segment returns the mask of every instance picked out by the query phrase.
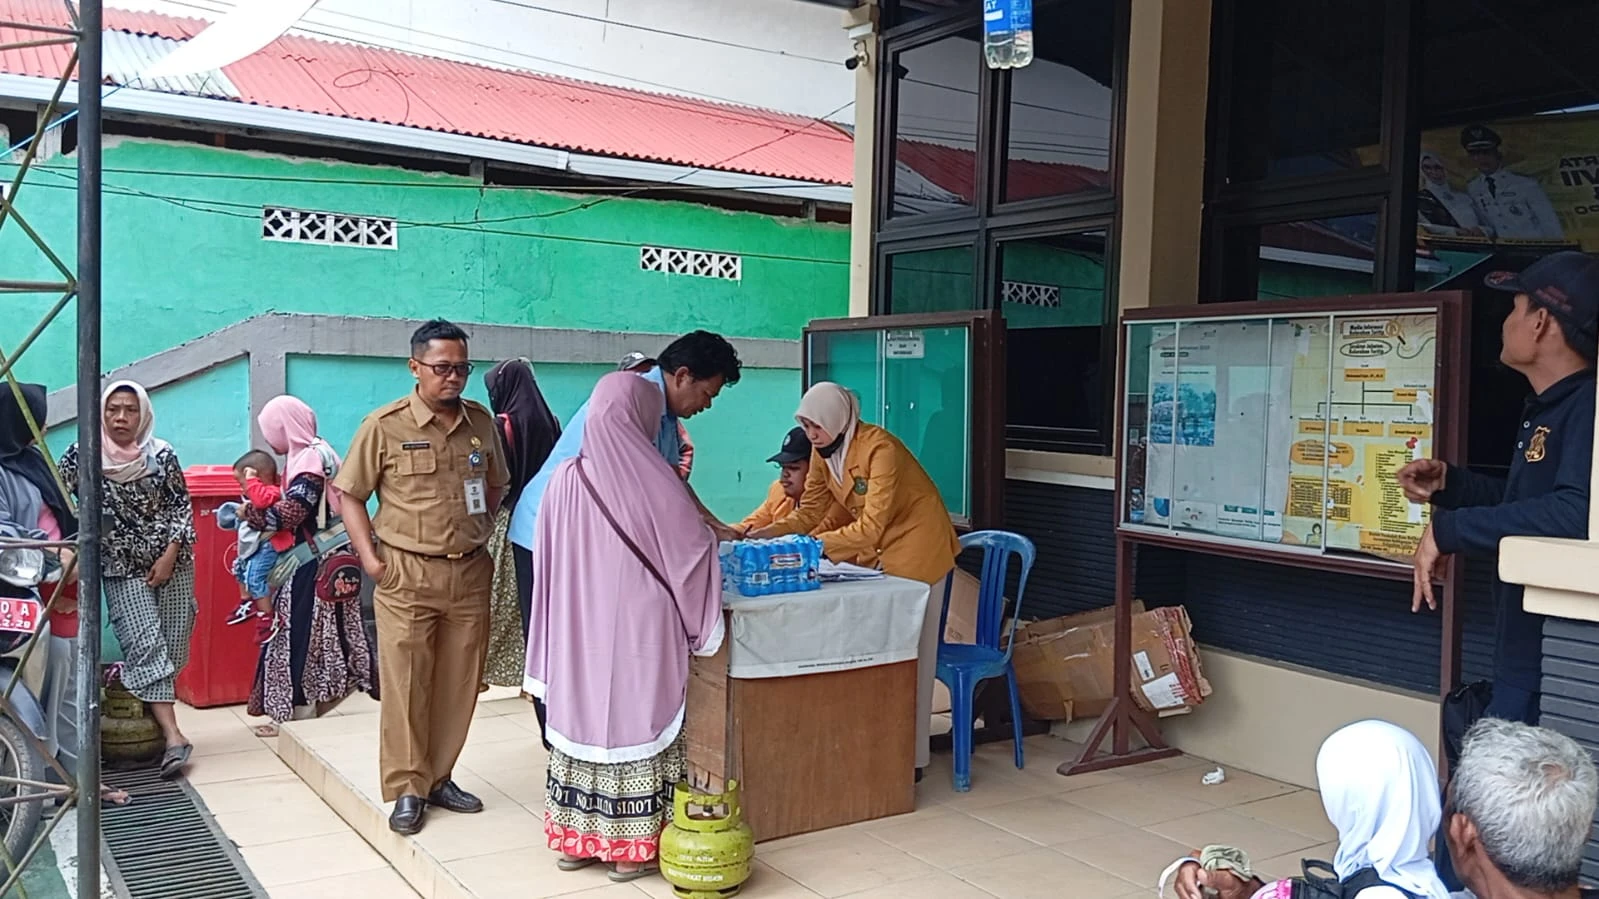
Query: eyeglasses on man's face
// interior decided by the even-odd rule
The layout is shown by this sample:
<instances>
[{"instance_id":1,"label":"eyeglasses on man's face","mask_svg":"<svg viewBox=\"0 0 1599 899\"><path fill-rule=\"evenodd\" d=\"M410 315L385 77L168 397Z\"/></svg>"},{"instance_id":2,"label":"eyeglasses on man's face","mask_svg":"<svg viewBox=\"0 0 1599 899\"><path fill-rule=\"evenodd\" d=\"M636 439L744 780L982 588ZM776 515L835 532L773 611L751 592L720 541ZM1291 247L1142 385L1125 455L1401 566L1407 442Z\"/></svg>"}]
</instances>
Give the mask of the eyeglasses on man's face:
<instances>
[{"instance_id":1,"label":"eyeglasses on man's face","mask_svg":"<svg viewBox=\"0 0 1599 899\"><path fill-rule=\"evenodd\" d=\"M430 363L417 360L420 366L431 371L434 375L440 378L446 378L454 375L464 379L474 371L474 364L470 362L452 363L445 362L439 363Z\"/></svg>"}]
</instances>

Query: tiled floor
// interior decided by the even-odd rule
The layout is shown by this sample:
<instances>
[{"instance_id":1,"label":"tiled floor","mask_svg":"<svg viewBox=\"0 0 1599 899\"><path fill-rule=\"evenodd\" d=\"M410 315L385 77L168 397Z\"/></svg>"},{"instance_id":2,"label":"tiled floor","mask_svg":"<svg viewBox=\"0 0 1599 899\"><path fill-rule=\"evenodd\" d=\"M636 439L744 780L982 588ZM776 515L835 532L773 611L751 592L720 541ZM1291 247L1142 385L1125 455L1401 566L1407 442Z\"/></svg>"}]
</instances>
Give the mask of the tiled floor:
<instances>
[{"instance_id":1,"label":"tiled floor","mask_svg":"<svg viewBox=\"0 0 1599 899\"><path fill-rule=\"evenodd\" d=\"M755 875L743 895L774 899L809 897L971 897L1148 896L1158 874L1172 858L1202 843L1223 842L1245 846L1267 873L1293 873L1301 856L1330 854L1331 831L1315 794L1234 770L1222 786L1203 786L1199 778L1212 765L1192 757L1067 779L1054 769L1078 747L1052 737L1034 737L1026 743L1027 767L1014 769L1008 743L981 747L974 761L973 790L961 795L951 790L948 756L938 756L919 790L919 809L911 815L759 845ZM182 721L198 746L190 777L274 899L317 897L425 897L429 899L574 896L583 899L671 896L659 878L627 886L611 885L598 870L560 874L541 838L543 756L530 706L518 699L486 696L456 775L464 787L482 795L490 809L478 817L435 814L416 841L395 837L382 827L386 810L376 801L376 704L357 696L331 717L288 725L280 741L254 738L242 710L184 710Z\"/></svg>"},{"instance_id":2,"label":"tiled floor","mask_svg":"<svg viewBox=\"0 0 1599 899\"><path fill-rule=\"evenodd\" d=\"M259 739L251 728L267 721L246 717L242 707L198 710L179 707L180 724L196 746L188 778L273 899L322 899L326 897L371 897L375 899L414 899L418 894L277 756L278 739ZM330 721L345 717L375 720L376 704L358 696L336 711Z\"/></svg>"}]
</instances>

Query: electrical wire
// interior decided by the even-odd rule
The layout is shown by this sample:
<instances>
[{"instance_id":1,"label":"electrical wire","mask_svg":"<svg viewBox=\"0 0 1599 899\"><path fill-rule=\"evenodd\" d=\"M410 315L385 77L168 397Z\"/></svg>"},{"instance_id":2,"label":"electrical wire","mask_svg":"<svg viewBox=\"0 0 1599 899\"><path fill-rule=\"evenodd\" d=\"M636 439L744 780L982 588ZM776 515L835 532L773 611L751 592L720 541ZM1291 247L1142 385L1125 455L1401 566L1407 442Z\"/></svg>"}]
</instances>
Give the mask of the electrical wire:
<instances>
[{"instance_id":1,"label":"electrical wire","mask_svg":"<svg viewBox=\"0 0 1599 899\"><path fill-rule=\"evenodd\" d=\"M639 244L628 241L483 227L482 224L504 223L554 217L574 210L558 210L551 213L541 213L482 222L472 221L419 221L403 219L391 219L396 225L411 228L445 230L581 244L637 249ZM161 202L195 212L260 223L263 207L259 205L201 198L172 196L145 191L123 185L102 184L102 192L106 194ZM835 265L848 265L849 261L763 252L729 251L742 257L782 262ZM34 189L76 190L76 178L63 172L47 168L34 169L73 183L69 184L34 184Z\"/></svg>"},{"instance_id":2,"label":"electrical wire","mask_svg":"<svg viewBox=\"0 0 1599 899\"><path fill-rule=\"evenodd\" d=\"M468 190L498 192L538 191L561 192L606 193L621 191L678 192L690 193L710 190L747 192L784 191L797 187L846 188L850 185L810 180L787 180L782 184L741 184L708 186L700 185L671 185L664 183L633 181L616 183L588 185L561 182L518 184L482 184L458 182L399 181L371 178L323 178L281 175L172 170L107 166L102 169L106 173L224 181L426 189L431 190ZM0 163L0 171L4 170L5 163Z\"/></svg>"}]
</instances>

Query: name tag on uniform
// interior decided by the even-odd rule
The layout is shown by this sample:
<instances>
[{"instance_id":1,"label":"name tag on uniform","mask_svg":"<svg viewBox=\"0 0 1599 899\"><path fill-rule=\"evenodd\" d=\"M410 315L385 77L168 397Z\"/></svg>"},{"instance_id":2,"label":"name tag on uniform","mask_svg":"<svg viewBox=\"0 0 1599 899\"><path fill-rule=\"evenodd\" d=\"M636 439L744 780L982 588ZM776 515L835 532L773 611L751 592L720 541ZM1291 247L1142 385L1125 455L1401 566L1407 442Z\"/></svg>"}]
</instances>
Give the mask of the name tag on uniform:
<instances>
[{"instance_id":1,"label":"name tag on uniform","mask_svg":"<svg viewBox=\"0 0 1599 899\"><path fill-rule=\"evenodd\" d=\"M467 510L469 515L479 515L487 513L486 490L486 480L481 477L465 479L464 486L464 492Z\"/></svg>"}]
</instances>

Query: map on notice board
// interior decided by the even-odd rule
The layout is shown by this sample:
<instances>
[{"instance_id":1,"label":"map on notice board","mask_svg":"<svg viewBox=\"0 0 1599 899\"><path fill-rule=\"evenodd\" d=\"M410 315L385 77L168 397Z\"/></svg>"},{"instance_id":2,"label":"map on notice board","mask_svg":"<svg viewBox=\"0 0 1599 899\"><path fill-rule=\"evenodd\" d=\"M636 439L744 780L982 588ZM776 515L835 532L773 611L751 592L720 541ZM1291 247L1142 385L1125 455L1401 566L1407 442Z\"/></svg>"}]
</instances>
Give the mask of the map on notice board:
<instances>
[{"instance_id":1,"label":"map on notice board","mask_svg":"<svg viewBox=\"0 0 1599 899\"><path fill-rule=\"evenodd\" d=\"M1280 541L1284 509L1277 491L1267 485L1286 483L1289 469L1283 430L1288 424L1289 388L1284 361L1292 345L1292 328L1259 320L1204 323L1155 329L1150 349L1144 522L1246 539ZM1270 440L1271 429L1281 432Z\"/></svg>"},{"instance_id":2,"label":"map on notice board","mask_svg":"<svg viewBox=\"0 0 1599 899\"><path fill-rule=\"evenodd\" d=\"M1157 325L1148 330L1147 421L1142 474L1131 522L1241 539L1361 553L1396 559L1411 556L1427 522L1427 508L1406 500L1394 475L1409 460L1431 457L1437 319L1432 313L1217 321Z\"/></svg>"},{"instance_id":3,"label":"map on notice board","mask_svg":"<svg viewBox=\"0 0 1599 899\"><path fill-rule=\"evenodd\" d=\"M1317 545L1393 558L1411 557L1428 521L1427 506L1406 500L1394 475L1405 463L1432 456L1436 320L1432 314L1337 318L1334 323L1331 381L1325 364L1296 374L1292 405L1296 436L1290 452L1291 463L1287 494L1287 519L1283 542ZM1326 534L1322 533L1322 505L1326 506Z\"/></svg>"}]
</instances>

